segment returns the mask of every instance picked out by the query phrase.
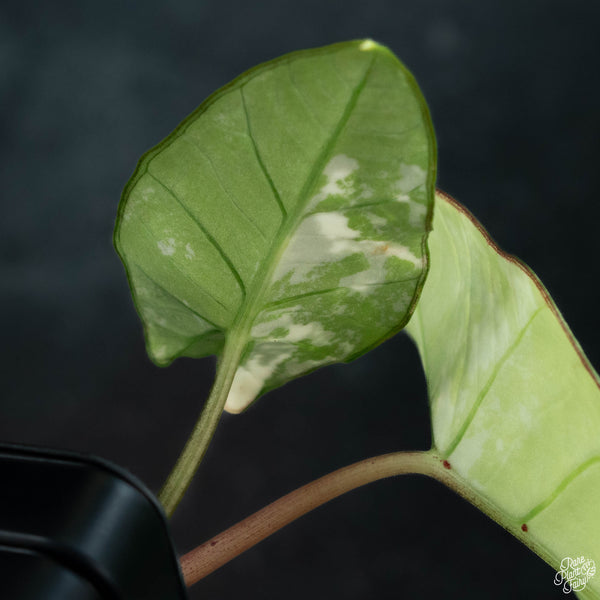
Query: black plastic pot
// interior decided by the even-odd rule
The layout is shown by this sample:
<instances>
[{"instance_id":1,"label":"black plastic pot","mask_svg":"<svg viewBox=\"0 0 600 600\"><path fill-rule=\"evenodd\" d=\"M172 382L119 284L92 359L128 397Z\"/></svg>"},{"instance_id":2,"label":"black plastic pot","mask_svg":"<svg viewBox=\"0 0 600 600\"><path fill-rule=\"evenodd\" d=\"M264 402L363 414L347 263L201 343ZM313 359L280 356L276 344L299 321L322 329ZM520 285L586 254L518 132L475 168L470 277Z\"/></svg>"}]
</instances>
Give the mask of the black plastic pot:
<instances>
[{"instance_id":1,"label":"black plastic pot","mask_svg":"<svg viewBox=\"0 0 600 600\"><path fill-rule=\"evenodd\" d=\"M0 444L0 600L183 600L187 597L164 513L154 496L135 478L118 467L95 457L13 445Z\"/></svg>"}]
</instances>

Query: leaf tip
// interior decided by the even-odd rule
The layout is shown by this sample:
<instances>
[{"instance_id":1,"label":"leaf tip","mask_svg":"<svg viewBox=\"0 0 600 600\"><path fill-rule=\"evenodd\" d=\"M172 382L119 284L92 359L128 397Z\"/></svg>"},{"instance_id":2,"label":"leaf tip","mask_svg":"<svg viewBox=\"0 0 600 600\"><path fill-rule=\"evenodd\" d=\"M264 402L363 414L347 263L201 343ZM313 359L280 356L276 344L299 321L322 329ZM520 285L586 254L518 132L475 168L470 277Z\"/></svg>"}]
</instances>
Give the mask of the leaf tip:
<instances>
[{"instance_id":1,"label":"leaf tip","mask_svg":"<svg viewBox=\"0 0 600 600\"><path fill-rule=\"evenodd\" d=\"M362 51L372 51L377 49L381 46L374 41L370 39L366 39L360 43L359 48Z\"/></svg>"}]
</instances>

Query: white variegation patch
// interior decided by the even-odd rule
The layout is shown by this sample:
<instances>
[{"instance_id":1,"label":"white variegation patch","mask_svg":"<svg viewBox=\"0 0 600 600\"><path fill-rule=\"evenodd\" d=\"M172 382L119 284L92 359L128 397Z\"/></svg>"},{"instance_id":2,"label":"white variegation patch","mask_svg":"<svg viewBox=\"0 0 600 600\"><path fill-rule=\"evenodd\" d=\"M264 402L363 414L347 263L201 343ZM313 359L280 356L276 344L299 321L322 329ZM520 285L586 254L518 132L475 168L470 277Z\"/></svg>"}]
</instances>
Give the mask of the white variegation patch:
<instances>
[{"instance_id":1,"label":"white variegation patch","mask_svg":"<svg viewBox=\"0 0 600 600\"><path fill-rule=\"evenodd\" d=\"M291 378L331 363L339 362L341 356L337 355L338 356L328 356L320 360L309 359L300 361L291 358L284 366L286 377ZM336 352L341 351L337 347Z\"/></svg>"},{"instance_id":2,"label":"white variegation patch","mask_svg":"<svg viewBox=\"0 0 600 600\"><path fill-rule=\"evenodd\" d=\"M400 202L407 203L409 206L409 223L413 228L422 227L424 223L425 219L426 211L426 207L419 203L412 200L405 195L401 195L396 199Z\"/></svg>"},{"instance_id":3,"label":"white variegation patch","mask_svg":"<svg viewBox=\"0 0 600 600\"><path fill-rule=\"evenodd\" d=\"M339 287L347 287L355 291L366 293L371 291L375 291L374 284L385 282L386 278L385 273L385 264L388 258L393 256L401 260L407 261L411 263L417 268L422 268L424 263L422 257L415 256L407 247L395 244L377 241L367 240L363 240L361 246L363 253L369 262L369 268L357 273L341 278L339 282Z\"/></svg>"},{"instance_id":4,"label":"white variegation patch","mask_svg":"<svg viewBox=\"0 0 600 600\"><path fill-rule=\"evenodd\" d=\"M395 183L396 188L400 194L408 194L413 190L425 184L427 175L423 168L416 164L412 165L401 163L400 166L400 179Z\"/></svg>"},{"instance_id":5,"label":"white variegation patch","mask_svg":"<svg viewBox=\"0 0 600 600\"><path fill-rule=\"evenodd\" d=\"M402 163L400 166L400 179L395 183L396 195L396 200L399 202L409 204L409 224L413 227L422 227L424 223L426 212L426 206L411 199L409 195L412 191L420 187L425 186L427 173L418 165L410 165Z\"/></svg>"},{"instance_id":6,"label":"white variegation patch","mask_svg":"<svg viewBox=\"0 0 600 600\"><path fill-rule=\"evenodd\" d=\"M237 369L226 401L225 408L228 412L236 414L241 412L257 397L267 381L274 373L278 366L290 358L293 353L293 349L280 349L278 344L274 352L269 352L268 347L264 353L262 346L257 346L248 361Z\"/></svg>"},{"instance_id":7,"label":"white variegation patch","mask_svg":"<svg viewBox=\"0 0 600 600\"><path fill-rule=\"evenodd\" d=\"M333 251L337 252L341 250L345 240L351 240L360 236L360 232L352 229L348 226L348 217L338 212L327 212L325 213L319 213L307 218L305 222L311 219L314 221L320 233L328 240L334 240L334 246Z\"/></svg>"},{"instance_id":8,"label":"white variegation patch","mask_svg":"<svg viewBox=\"0 0 600 600\"><path fill-rule=\"evenodd\" d=\"M310 215L304 219L294 234L279 263L273 277L274 282L279 280L291 273L289 283L293 285L311 280L311 272L317 267L338 261L353 254L363 254L370 267L361 273L342 278L340 285L345 287L377 281L385 281L385 277L382 278L385 261L392 256L411 263L417 268L423 268L423 258L415 256L408 247L378 240L360 239L361 233L348 226L348 217L340 212L329 212Z\"/></svg>"},{"instance_id":9,"label":"white variegation patch","mask_svg":"<svg viewBox=\"0 0 600 600\"><path fill-rule=\"evenodd\" d=\"M295 322L293 318L294 310L286 309L286 311L280 313L273 319L258 323L252 328L251 335L254 339L266 339L270 341L283 341L295 344L301 341L309 341L316 346L322 346L331 343L334 336L333 332L326 331L318 321L312 321L304 324ZM272 333L279 329L284 329L287 333L282 336L272 337Z\"/></svg>"},{"instance_id":10,"label":"white variegation patch","mask_svg":"<svg viewBox=\"0 0 600 600\"><path fill-rule=\"evenodd\" d=\"M185 258L189 260L192 260L196 255L190 243L187 243L185 247Z\"/></svg>"},{"instance_id":11,"label":"white variegation patch","mask_svg":"<svg viewBox=\"0 0 600 600\"><path fill-rule=\"evenodd\" d=\"M400 313L405 310L405 307L410 303L411 299L410 295L405 291L396 294L396 300L391 306L392 310L396 313Z\"/></svg>"},{"instance_id":12,"label":"white variegation patch","mask_svg":"<svg viewBox=\"0 0 600 600\"><path fill-rule=\"evenodd\" d=\"M368 213L367 216L370 222L375 228L380 229L384 228L388 223L388 221L384 218L380 216L373 213Z\"/></svg>"},{"instance_id":13,"label":"white variegation patch","mask_svg":"<svg viewBox=\"0 0 600 600\"><path fill-rule=\"evenodd\" d=\"M309 210L315 207L324 200L332 196L337 196L350 197L354 192L354 188L347 179L359 168L358 161L343 154L332 157L322 173L327 179L327 181L317 194L310 199L307 208ZM366 189L364 193L369 193Z\"/></svg>"},{"instance_id":14,"label":"white variegation patch","mask_svg":"<svg viewBox=\"0 0 600 600\"><path fill-rule=\"evenodd\" d=\"M157 246L163 255L170 256L174 254L176 250L176 242L174 238L167 238L157 242Z\"/></svg>"},{"instance_id":15,"label":"white variegation patch","mask_svg":"<svg viewBox=\"0 0 600 600\"><path fill-rule=\"evenodd\" d=\"M126 222L131 220L132 215L137 215L138 211L142 210L155 198L156 190L154 186L150 185L145 185L140 190L130 196L123 212L123 218Z\"/></svg>"},{"instance_id":16,"label":"white variegation patch","mask_svg":"<svg viewBox=\"0 0 600 600\"><path fill-rule=\"evenodd\" d=\"M336 261L351 253L349 243L361 234L357 231L348 228L348 217L338 212L311 214L301 222L298 228L294 233L281 259L273 276L274 281L280 280L286 275L291 272L290 284L298 284L310 279L309 272L319 265Z\"/></svg>"},{"instance_id":17,"label":"white variegation patch","mask_svg":"<svg viewBox=\"0 0 600 600\"><path fill-rule=\"evenodd\" d=\"M155 347L154 353L155 357L159 360L164 360L168 355L168 348L163 345L156 348Z\"/></svg>"}]
</instances>

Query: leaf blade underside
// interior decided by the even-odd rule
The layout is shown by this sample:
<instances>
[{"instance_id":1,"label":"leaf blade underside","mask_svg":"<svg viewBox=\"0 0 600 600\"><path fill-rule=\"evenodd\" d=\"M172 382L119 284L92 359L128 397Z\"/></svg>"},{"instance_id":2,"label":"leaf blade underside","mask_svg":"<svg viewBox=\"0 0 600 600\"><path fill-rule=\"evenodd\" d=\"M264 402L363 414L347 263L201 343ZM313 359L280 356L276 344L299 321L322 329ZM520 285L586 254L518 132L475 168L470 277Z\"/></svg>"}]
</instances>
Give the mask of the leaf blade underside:
<instances>
[{"instance_id":1,"label":"leaf blade underside","mask_svg":"<svg viewBox=\"0 0 600 600\"><path fill-rule=\"evenodd\" d=\"M322 365L353 359L399 330L408 319L427 270L426 238L430 223L435 173L435 141L426 105L411 75L388 50L370 41L357 41L291 54L251 70L208 99L162 143L143 157L123 195L115 232L115 245L127 269L134 300L144 325L149 356L158 364L166 365L179 356L199 357L222 352L226 339L238 339L241 358L225 408L239 413L261 394Z\"/></svg>"},{"instance_id":2,"label":"leaf blade underside","mask_svg":"<svg viewBox=\"0 0 600 600\"><path fill-rule=\"evenodd\" d=\"M526 266L499 250L472 216L463 207L442 193L437 194L432 235L429 240L432 263L428 279L408 329L421 353L428 384L435 451L450 463L474 497L480 496L496 508L494 518L514 532L526 525L520 538L557 569L563 558L584 556L600 565L600 387L598 378L542 284ZM586 598L600 598L600 578L594 577L579 595Z\"/></svg>"}]
</instances>

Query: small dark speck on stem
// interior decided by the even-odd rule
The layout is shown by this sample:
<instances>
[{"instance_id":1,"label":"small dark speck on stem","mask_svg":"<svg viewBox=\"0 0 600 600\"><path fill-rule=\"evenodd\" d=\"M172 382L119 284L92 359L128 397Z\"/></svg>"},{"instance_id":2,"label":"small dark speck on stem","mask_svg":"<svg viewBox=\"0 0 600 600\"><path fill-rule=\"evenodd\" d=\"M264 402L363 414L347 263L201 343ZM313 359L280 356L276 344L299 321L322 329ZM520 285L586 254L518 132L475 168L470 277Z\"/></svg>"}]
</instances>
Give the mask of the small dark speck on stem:
<instances>
[{"instance_id":1,"label":"small dark speck on stem","mask_svg":"<svg viewBox=\"0 0 600 600\"><path fill-rule=\"evenodd\" d=\"M210 542L210 546L213 547L218 543L216 542L218 541L214 540Z\"/></svg>"},{"instance_id":2,"label":"small dark speck on stem","mask_svg":"<svg viewBox=\"0 0 600 600\"><path fill-rule=\"evenodd\" d=\"M521 526L521 530L524 532L527 532L528 531L528 527L527 524L523 523Z\"/></svg>"},{"instance_id":3,"label":"small dark speck on stem","mask_svg":"<svg viewBox=\"0 0 600 600\"><path fill-rule=\"evenodd\" d=\"M444 468L449 469L451 469L451 465L448 460L443 460L443 464Z\"/></svg>"}]
</instances>

